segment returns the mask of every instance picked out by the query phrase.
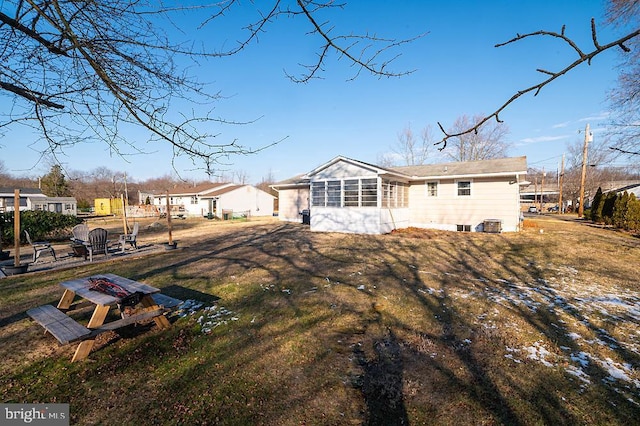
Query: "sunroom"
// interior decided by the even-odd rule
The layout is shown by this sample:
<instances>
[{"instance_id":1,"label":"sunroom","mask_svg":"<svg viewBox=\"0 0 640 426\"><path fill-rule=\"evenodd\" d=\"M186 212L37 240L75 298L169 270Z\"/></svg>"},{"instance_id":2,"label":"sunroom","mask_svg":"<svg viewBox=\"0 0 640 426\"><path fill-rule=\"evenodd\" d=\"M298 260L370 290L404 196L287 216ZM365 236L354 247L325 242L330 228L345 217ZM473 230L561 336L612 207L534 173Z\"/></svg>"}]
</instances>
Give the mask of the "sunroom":
<instances>
[{"instance_id":1,"label":"sunroom","mask_svg":"<svg viewBox=\"0 0 640 426\"><path fill-rule=\"evenodd\" d=\"M409 223L409 191L408 176L372 165L343 157L337 157L308 174L311 189L310 206L311 215L310 222L312 231L378 234L388 233L394 229L407 227Z\"/></svg>"}]
</instances>

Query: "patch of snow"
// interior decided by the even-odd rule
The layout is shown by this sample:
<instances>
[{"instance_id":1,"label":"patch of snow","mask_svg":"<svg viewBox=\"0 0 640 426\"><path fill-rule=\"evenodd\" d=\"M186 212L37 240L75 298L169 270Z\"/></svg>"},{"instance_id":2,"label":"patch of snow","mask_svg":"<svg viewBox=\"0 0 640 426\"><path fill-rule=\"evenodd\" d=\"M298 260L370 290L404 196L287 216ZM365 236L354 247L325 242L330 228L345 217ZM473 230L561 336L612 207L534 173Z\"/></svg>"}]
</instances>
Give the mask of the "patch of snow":
<instances>
[{"instance_id":1,"label":"patch of snow","mask_svg":"<svg viewBox=\"0 0 640 426\"><path fill-rule=\"evenodd\" d=\"M582 381L587 384L590 384L591 382L589 377L581 368L573 366L569 366L564 370L568 373L576 377Z\"/></svg>"},{"instance_id":2,"label":"patch of snow","mask_svg":"<svg viewBox=\"0 0 640 426\"><path fill-rule=\"evenodd\" d=\"M628 364L620 364L615 362L609 358L605 360L600 360L600 364L602 368L606 370L609 375L607 379L611 381L616 380L620 380L632 383L638 388L640 388L640 380L634 380L629 377L627 373L630 369L626 368L631 366Z\"/></svg>"},{"instance_id":3,"label":"patch of snow","mask_svg":"<svg viewBox=\"0 0 640 426\"><path fill-rule=\"evenodd\" d=\"M582 339L582 336L577 333L573 332L569 333L566 336L572 339L573 340L577 340Z\"/></svg>"},{"instance_id":4,"label":"patch of snow","mask_svg":"<svg viewBox=\"0 0 640 426\"><path fill-rule=\"evenodd\" d=\"M570 354L570 358L572 361L577 362L583 367L585 367L589 365L589 355L585 352L579 352L578 354L574 354L574 353Z\"/></svg>"},{"instance_id":5,"label":"patch of snow","mask_svg":"<svg viewBox=\"0 0 640 426\"><path fill-rule=\"evenodd\" d=\"M505 354L504 357L512 360L517 363L521 363L522 361L518 359L517 359L511 354Z\"/></svg>"},{"instance_id":6,"label":"patch of snow","mask_svg":"<svg viewBox=\"0 0 640 426\"><path fill-rule=\"evenodd\" d=\"M197 321L201 328L201 332L208 335L215 328L221 325L227 324L229 320L234 321L238 321L239 317L233 316L235 314L223 307L214 306L216 305L204 308L202 315L198 317Z\"/></svg>"},{"instance_id":7,"label":"patch of snow","mask_svg":"<svg viewBox=\"0 0 640 426\"><path fill-rule=\"evenodd\" d=\"M549 361L545 358L552 356L552 355L544 346L541 342L535 342L533 346L523 348L524 351L528 352L527 358L538 361L544 365L548 367L552 367L555 365Z\"/></svg>"}]
</instances>

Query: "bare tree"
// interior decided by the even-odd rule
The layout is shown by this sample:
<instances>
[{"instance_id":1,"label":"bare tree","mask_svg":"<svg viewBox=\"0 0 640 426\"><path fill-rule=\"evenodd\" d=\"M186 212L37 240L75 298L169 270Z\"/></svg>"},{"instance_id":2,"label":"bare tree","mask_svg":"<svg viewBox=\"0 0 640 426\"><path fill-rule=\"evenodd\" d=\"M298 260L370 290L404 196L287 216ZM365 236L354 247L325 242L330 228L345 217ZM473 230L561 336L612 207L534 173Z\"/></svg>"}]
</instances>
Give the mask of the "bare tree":
<instances>
[{"instance_id":1,"label":"bare tree","mask_svg":"<svg viewBox=\"0 0 640 426\"><path fill-rule=\"evenodd\" d=\"M273 195L277 198L277 191L276 191L270 187L270 185L275 183L276 182L275 177L272 170L270 168L267 174L267 175L262 177L261 181L256 185L257 188L263 191Z\"/></svg>"},{"instance_id":2,"label":"bare tree","mask_svg":"<svg viewBox=\"0 0 640 426\"><path fill-rule=\"evenodd\" d=\"M502 123L489 123L481 127L470 133L463 132L463 130L473 126L477 123L482 120L482 115L477 115L472 118L466 115L457 118L449 134L459 134L456 136L452 136L443 152L447 156L454 161L468 161L483 160L503 157L510 147L510 143L506 141L509 130L506 124Z\"/></svg>"},{"instance_id":3,"label":"bare tree","mask_svg":"<svg viewBox=\"0 0 640 426\"><path fill-rule=\"evenodd\" d=\"M421 165L426 163L429 157L430 151L434 145L434 141L432 137L431 127L429 125L423 129L418 138L408 124L398 135L396 144L392 149L393 152L402 158L404 165L410 166L415 165Z\"/></svg>"},{"instance_id":4,"label":"bare tree","mask_svg":"<svg viewBox=\"0 0 640 426\"><path fill-rule=\"evenodd\" d=\"M613 123L612 136L616 139L612 149L623 154L640 155L640 36L628 41L629 50L625 55L621 55L621 63L619 69L618 84L611 94L611 102L613 109L617 112ZM640 27L640 1L610 0L607 12L609 22L617 27Z\"/></svg>"},{"instance_id":5,"label":"bare tree","mask_svg":"<svg viewBox=\"0 0 640 426\"><path fill-rule=\"evenodd\" d=\"M567 35L565 26L561 27L560 32L543 30L519 35L503 43L496 44L495 48L513 44L532 37L550 37L556 39L570 47L575 53L577 57L563 68L556 71L541 69L536 70L547 78L532 86L518 91L492 113L481 117L469 126L462 128L455 127L447 132L442 124L438 122L439 127L444 136L438 143L441 150L445 149L452 138L474 133L493 120L501 124L500 114L512 103L525 94L531 93L535 96L546 86L555 80L565 75L577 67L584 64L589 65L595 57L610 49L619 48L626 56L627 64L633 64L634 68L630 68L628 76L635 76L634 93L638 94L638 49L640 30L638 23L640 4L637 0L609 0L609 22L622 22L626 23L624 35L605 44L601 44L599 39L595 20L591 19L592 50L587 50L580 47L572 38ZM634 102L638 102L640 98L636 97ZM635 53L631 54L632 50L632 45ZM627 124L634 123L630 120ZM627 74L623 71L622 76Z\"/></svg>"},{"instance_id":6,"label":"bare tree","mask_svg":"<svg viewBox=\"0 0 640 426\"><path fill-rule=\"evenodd\" d=\"M111 153L124 156L145 152L142 146L123 137L122 129L132 125L144 129L150 141L170 144L174 157L187 155L197 163L203 162L206 171L213 169L218 160L234 154L246 154L261 149L242 146L234 139L221 142L219 133L211 133L212 125L239 122L213 115L212 107L220 96L188 74L189 68L203 60L236 54L252 43L276 19L283 17L304 21L308 27L300 36L317 37L318 53L316 62L305 65L300 76L289 76L295 81L306 82L321 75L333 54L348 61L355 71L353 78L364 72L387 77L403 75L407 72L392 72L388 66L397 56L395 48L411 40L385 39L370 35L342 34L335 32L325 12L339 11L342 6L331 1L293 0L275 0L245 5L236 0L227 0L204 6L198 2L166 5L162 2L122 0L92 1L62 0L5 0L0 10L0 95L13 103L0 113L0 129L20 125L31 127L39 133L45 142L43 155L58 155L78 143L98 140L107 144ZM169 31L187 32L184 22L197 22L200 16L209 16L204 25L233 13L246 15L248 8L255 9L259 18L253 23L246 26L246 37L230 49L223 51L208 51L197 48L195 42L183 43L168 36ZM180 67L177 60L190 62Z\"/></svg>"}]
</instances>

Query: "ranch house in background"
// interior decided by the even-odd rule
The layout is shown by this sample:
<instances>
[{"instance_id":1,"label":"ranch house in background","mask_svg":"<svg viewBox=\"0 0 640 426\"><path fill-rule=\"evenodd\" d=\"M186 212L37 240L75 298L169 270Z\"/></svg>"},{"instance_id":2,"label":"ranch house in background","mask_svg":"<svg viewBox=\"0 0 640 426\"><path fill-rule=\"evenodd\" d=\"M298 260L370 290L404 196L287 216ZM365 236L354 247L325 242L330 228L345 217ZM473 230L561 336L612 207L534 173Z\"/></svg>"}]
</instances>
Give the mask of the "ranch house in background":
<instances>
[{"instance_id":1,"label":"ranch house in background","mask_svg":"<svg viewBox=\"0 0 640 426\"><path fill-rule=\"evenodd\" d=\"M229 183L209 183L193 186L169 189L169 200L173 216L196 216L207 217L210 213L213 217L224 218L230 218L234 216L273 216L274 210L274 196L251 185L244 185ZM140 191L139 196L140 204L150 204L156 206L158 210L163 213L166 211L166 205L167 191Z\"/></svg>"},{"instance_id":2,"label":"ranch house in background","mask_svg":"<svg viewBox=\"0 0 640 426\"><path fill-rule=\"evenodd\" d=\"M32 210L36 211L40 210L60 213L70 215L77 215L77 200L73 197L48 197L42 193L40 189L34 188L21 188L20 191L19 211ZM5 212L14 211L14 188L0 188L0 212Z\"/></svg>"},{"instance_id":3,"label":"ranch house in background","mask_svg":"<svg viewBox=\"0 0 640 426\"><path fill-rule=\"evenodd\" d=\"M307 173L272 185L279 195L279 218L284 221L304 221L309 223L312 231L381 234L400 228L415 227L457 231L514 232L520 229L520 185L528 183L524 181L527 169L526 157L520 157L478 161L385 168L348 158L339 156Z\"/></svg>"}]
</instances>

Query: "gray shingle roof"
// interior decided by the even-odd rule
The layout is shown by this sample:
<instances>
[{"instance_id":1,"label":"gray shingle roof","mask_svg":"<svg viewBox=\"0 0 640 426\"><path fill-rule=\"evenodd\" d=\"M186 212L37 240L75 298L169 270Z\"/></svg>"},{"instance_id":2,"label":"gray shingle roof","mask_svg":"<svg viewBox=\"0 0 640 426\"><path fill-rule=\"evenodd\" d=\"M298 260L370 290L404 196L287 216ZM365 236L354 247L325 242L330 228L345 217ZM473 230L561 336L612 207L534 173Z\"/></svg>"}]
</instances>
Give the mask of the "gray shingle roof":
<instances>
[{"instance_id":1,"label":"gray shingle roof","mask_svg":"<svg viewBox=\"0 0 640 426\"><path fill-rule=\"evenodd\" d=\"M413 177L432 177L465 176L489 174L520 173L526 173L527 170L526 157L518 157L486 160L462 162L443 163L414 166L392 167L391 170Z\"/></svg>"}]
</instances>

